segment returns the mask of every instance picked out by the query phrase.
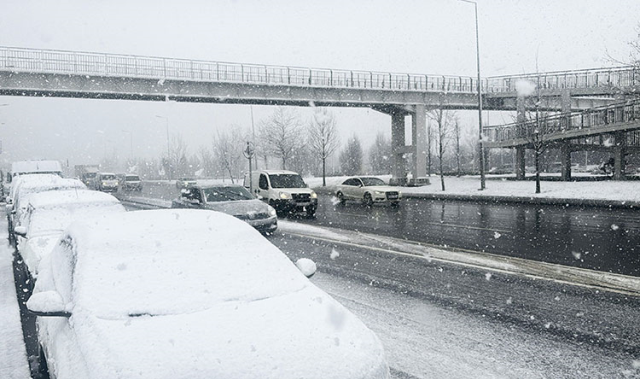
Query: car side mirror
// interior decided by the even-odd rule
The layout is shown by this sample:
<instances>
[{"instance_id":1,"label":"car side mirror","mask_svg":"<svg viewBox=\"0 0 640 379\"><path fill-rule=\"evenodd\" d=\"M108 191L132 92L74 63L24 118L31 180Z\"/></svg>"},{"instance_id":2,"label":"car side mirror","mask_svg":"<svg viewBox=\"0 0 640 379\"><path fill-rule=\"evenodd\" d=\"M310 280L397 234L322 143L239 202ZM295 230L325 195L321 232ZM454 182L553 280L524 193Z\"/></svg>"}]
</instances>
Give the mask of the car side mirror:
<instances>
[{"instance_id":1,"label":"car side mirror","mask_svg":"<svg viewBox=\"0 0 640 379\"><path fill-rule=\"evenodd\" d=\"M317 270L317 266L315 262L313 260L306 258L299 258L295 263L296 267L308 278L310 278L315 274Z\"/></svg>"},{"instance_id":2,"label":"car side mirror","mask_svg":"<svg viewBox=\"0 0 640 379\"><path fill-rule=\"evenodd\" d=\"M51 317L71 317L71 312L67 311L61 295L56 291L46 291L44 292L38 292L33 294L26 303L28 311L36 316Z\"/></svg>"},{"instance_id":3,"label":"car side mirror","mask_svg":"<svg viewBox=\"0 0 640 379\"><path fill-rule=\"evenodd\" d=\"M27 228L24 226L16 226L14 229L14 233L19 236L24 237L26 237L27 232Z\"/></svg>"}]
</instances>

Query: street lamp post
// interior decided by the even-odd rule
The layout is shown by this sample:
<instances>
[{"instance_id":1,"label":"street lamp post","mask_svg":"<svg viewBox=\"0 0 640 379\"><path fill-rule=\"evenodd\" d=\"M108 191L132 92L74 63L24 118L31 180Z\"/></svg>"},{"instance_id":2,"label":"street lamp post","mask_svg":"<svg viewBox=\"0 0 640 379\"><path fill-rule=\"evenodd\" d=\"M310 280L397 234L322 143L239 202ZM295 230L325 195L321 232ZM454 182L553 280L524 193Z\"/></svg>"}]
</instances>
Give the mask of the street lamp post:
<instances>
[{"instance_id":1,"label":"street lamp post","mask_svg":"<svg viewBox=\"0 0 640 379\"><path fill-rule=\"evenodd\" d=\"M479 44L479 34L478 19L477 4L475 1L467 0L457 0L462 2L469 3L474 5L475 17L476 45L477 71L477 83L478 105L479 129L479 161L481 182L480 185L480 190L485 190L485 170L483 140L482 110L483 109L482 105L481 80L480 61Z\"/></svg>"}]
</instances>

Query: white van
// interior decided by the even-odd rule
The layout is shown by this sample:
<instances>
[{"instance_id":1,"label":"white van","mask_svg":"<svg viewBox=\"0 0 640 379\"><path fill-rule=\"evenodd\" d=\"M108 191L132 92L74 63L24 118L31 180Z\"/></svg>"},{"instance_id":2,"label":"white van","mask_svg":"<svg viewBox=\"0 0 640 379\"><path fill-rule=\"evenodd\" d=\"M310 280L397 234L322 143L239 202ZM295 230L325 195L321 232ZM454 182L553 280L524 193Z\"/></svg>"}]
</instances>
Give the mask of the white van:
<instances>
[{"instance_id":1,"label":"white van","mask_svg":"<svg viewBox=\"0 0 640 379\"><path fill-rule=\"evenodd\" d=\"M291 171L279 170L258 170L252 172L251 179L248 172L244 176L244 186L259 198L271 205L280 215L295 212L304 212L310 217L314 217L318 202L316 193L308 187L302 178L299 174Z\"/></svg>"}]
</instances>

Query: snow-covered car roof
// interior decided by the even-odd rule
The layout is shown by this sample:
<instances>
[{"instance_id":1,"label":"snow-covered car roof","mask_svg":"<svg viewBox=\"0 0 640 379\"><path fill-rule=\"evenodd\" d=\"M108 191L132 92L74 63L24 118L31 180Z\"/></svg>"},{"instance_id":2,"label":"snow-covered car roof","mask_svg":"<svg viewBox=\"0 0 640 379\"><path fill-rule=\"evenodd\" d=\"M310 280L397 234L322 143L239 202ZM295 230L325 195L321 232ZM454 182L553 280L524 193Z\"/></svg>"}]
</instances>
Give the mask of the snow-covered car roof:
<instances>
[{"instance_id":1,"label":"snow-covered car roof","mask_svg":"<svg viewBox=\"0 0 640 379\"><path fill-rule=\"evenodd\" d=\"M36 208L61 206L65 204L76 204L80 205L89 204L120 204L120 201L112 195L99 191L94 191L86 189L79 189L75 190L48 191L34 194L29 197L29 204Z\"/></svg>"},{"instance_id":2,"label":"snow-covered car roof","mask_svg":"<svg viewBox=\"0 0 640 379\"><path fill-rule=\"evenodd\" d=\"M41 161L20 161L12 163L12 174L34 173L43 172L51 173L56 172L61 172L62 168L59 161L43 160Z\"/></svg>"},{"instance_id":3,"label":"snow-covered car roof","mask_svg":"<svg viewBox=\"0 0 640 379\"><path fill-rule=\"evenodd\" d=\"M285 170L260 170L261 173L265 173L269 175L280 175L284 174L295 175L299 175L299 173L291 171Z\"/></svg>"}]
</instances>

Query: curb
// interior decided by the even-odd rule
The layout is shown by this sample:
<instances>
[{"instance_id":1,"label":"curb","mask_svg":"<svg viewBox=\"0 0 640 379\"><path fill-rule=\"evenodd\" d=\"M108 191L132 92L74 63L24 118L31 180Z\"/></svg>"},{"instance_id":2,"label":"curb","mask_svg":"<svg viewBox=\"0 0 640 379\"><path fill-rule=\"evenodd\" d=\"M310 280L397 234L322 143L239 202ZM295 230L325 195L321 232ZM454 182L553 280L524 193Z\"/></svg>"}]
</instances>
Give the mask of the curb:
<instances>
[{"instance_id":1,"label":"curb","mask_svg":"<svg viewBox=\"0 0 640 379\"><path fill-rule=\"evenodd\" d=\"M500 196L494 195L490 196L478 195L442 194L435 194L431 193L419 194L403 193L403 198L410 198L432 200L451 200L475 202L504 203L515 203L520 204L543 205L570 206L583 206L613 208L640 209L640 202L597 199L556 198L552 198L525 196Z\"/></svg>"},{"instance_id":2,"label":"curb","mask_svg":"<svg viewBox=\"0 0 640 379\"><path fill-rule=\"evenodd\" d=\"M555 264L474 251L458 249L446 249L390 237L384 237L385 241L374 235L358 232L340 230L335 232L333 228L316 226L302 230L286 222L279 222L279 228L281 233L296 235L320 239L342 245L356 245L397 254L412 256L418 259L424 259L445 262L451 264L467 266L498 272L565 283L572 285L592 288L634 296L640 296L640 278L636 277ZM316 227L318 232L313 233Z\"/></svg>"}]
</instances>

